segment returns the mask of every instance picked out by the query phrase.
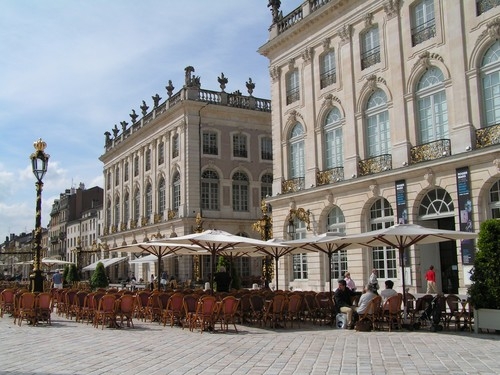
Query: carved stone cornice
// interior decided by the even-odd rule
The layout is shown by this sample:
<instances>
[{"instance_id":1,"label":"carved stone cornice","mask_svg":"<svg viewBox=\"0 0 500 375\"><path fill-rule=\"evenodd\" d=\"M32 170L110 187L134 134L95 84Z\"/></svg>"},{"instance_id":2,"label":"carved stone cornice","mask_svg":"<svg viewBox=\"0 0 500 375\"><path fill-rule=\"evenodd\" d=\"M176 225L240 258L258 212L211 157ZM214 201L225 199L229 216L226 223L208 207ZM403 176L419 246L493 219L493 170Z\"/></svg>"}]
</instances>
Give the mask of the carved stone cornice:
<instances>
[{"instance_id":1,"label":"carved stone cornice","mask_svg":"<svg viewBox=\"0 0 500 375\"><path fill-rule=\"evenodd\" d=\"M400 4L400 0L388 0L384 5L384 10L386 13L389 19L393 18L398 15L399 15Z\"/></svg>"}]
</instances>

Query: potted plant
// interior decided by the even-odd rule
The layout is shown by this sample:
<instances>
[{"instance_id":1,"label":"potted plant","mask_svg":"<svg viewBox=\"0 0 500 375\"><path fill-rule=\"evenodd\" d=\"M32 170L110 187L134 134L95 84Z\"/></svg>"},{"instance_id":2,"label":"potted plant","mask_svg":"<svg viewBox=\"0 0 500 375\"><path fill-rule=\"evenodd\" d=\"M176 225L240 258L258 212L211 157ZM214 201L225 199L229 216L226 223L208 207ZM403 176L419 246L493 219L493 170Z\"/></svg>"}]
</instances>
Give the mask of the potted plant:
<instances>
[{"instance_id":1,"label":"potted plant","mask_svg":"<svg viewBox=\"0 0 500 375\"><path fill-rule=\"evenodd\" d=\"M481 329L489 329L500 330L500 227L500 219L491 219L483 222L481 225L477 243L478 250L475 255L471 279L473 282L468 291L470 298L470 302L474 308L474 328L476 333Z\"/></svg>"},{"instance_id":2,"label":"potted plant","mask_svg":"<svg viewBox=\"0 0 500 375\"><path fill-rule=\"evenodd\" d=\"M91 280L91 285L92 289L105 288L109 285L108 281L103 263L102 262L98 262L98 263L95 270L92 275Z\"/></svg>"},{"instance_id":3,"label":"potted plant","mask_svg":"<svg viewBox=\"0 0 500 375\"><path fill-rule=\"evenodd\" d=\"M79 280L78 272L77 268L75 264L71 264L69 267L69 269L66 276L67 282L70 286L73 286L75 282L78 282Z\"/></svg>"}]
</instances>

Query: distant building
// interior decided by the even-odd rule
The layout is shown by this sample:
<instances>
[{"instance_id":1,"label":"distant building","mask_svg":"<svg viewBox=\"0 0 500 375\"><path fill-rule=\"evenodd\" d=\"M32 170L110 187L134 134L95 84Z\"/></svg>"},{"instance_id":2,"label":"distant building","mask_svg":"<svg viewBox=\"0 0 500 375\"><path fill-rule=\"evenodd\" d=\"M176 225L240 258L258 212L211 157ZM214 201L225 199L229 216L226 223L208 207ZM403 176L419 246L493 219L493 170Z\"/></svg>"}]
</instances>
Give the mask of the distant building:
<instances>
[{"instance_id":1,"label":"distant building","mask_svg":"<svg viewBox=\"0 0 500 375\"><path fill-rule=\"evenodd\" d=\"M194 68L186 67L183 87L175 93L171 80L166 88L168 97L164 100L157 94L149 106L144 101L140 107L142 116L132 111L129 123L124 121L105 134L104 154L100 158L104 165L105 187L104 210L104 232L101 239L112 248L122 244L130 244L149 239L188 234L200 229L220 229L231 233L258 238L251 225L261 216L261 199L272 195L273 159L271 136L271 101L252 96L254 85L251 79L246 83L248 96L240 92L226 93L225 88L228 80L223 74L219 77L220 91L201 89L200 77L194 76ZM194 264L191 256L166 261L166 271L182 280L207 279L210 272L209 257L196 258ZM260 259L255 262L246 258L237 260L242 279L261 276ZM148 280L147 269L140 266L135 276Z\"/></svg>"},{"instance_id":2,"label":"distant building","mask_svg":"<svg viewBox=\"0 0 500 375\"><path fill-rule=\"evenodd\" d=\"M424 226L455 230L478 231L481 222L488 218L500 217L500 10L499 1L385 0L352 0L348 1L307 1L288 15L281 16L276 8L268 40L258 51L269 59L272 88L274 172L273 197L267 201L272 205L274 236L288 238L288 223L294 224L293 238L304 238L329 231L353 234L382 228L397 223L416 223ZM389 278L401 287L401 275L397 253L394 249L384 247L343 251L333 256L333 280L328 280L326 255L302 254L286 257L280 264L280 286L296 288L322 290L342 276L347 269L359 285L366 283L372 267L378 269L380 283ZM438 245L414 246L405 255L407 281L411 291L425 292L424 273L431 263L436 267L439 290L448 293L466 292L474 255L474 244L451 241Z\"/></svg>"}]
</instances>

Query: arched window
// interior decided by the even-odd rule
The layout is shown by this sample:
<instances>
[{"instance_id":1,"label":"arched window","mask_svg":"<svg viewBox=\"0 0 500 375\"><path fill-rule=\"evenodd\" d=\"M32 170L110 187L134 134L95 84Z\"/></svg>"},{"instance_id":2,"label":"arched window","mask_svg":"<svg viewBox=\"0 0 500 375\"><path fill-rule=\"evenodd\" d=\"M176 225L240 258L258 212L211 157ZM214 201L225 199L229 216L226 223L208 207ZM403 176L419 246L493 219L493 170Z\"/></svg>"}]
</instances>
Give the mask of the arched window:
<instances>
[{"instance_id":1,"label":"arched window","mask_svg":"<svg viewBox=\"0 0 500 375\"><path fill-rule=\"evenodd\" d=\"M272 197L272 191L273 175L270 173L266 173L262 175L261 180L261 200L266 198L268 197Z\"/></svg>"},{"instance_id":2,"label":"arched window","mask_svg":"<svg viewBox=\"0 0 500 375\"><path fill-rule=\"evenodd\" d=\"M136 188L134 192L134 205L133 209L134 209L133 215L133 219L136 221L138 221L140 216L140 192L138 188Z\"/></svg>"},{"instance_id":3,"label":"arched window","mask_svg":"<svg viewBox=\"0 0 500 375\"><path fill-rule=\"evenodd\" d=\"M249 178L245 173L241 172L237 172L233 174L232 189L232 193L233 211L249 211Z\"/></svg>"},{"instance_id":4,"label":"arched window","mask_svg":"<svg viewBox=\"0 0 500 375\"><path fill-rule=\"evenodd\" d=\"M440 69L436 67L432 67L427 70L418 83L417 88L417 111L419 131L420 143L425 143L443 139L448 137L448 116L446 96L444 85L444 77Z\"/></svg>"},{"instance_id":5,"label":"arched window","mask_svg":"<svg viewBox=\"0 0 500 375\"><path fill-rule=\"evenodd\" d=\"M321 56L320 63L320 88L322 89L336 82L336 70L335 53L333 49Z\"/></svg>"},{"instance_id":6,"label":"arched window","mask_svg":"<svg viewBox=\"0 0 500 375\"><path fill-rule=\"evenodd\" d=\"M491 218L498 219L500 218L500 180L498 180L492 187L490 190L489 199L489 205L491 214Z\"/></svg>"},{"instance_id":7,"label":"arched window","mask_svg":"<svg viewBox=\"0 0 500 375\"><path fill-rule=\"evenodd\" d=\"M325 144L324 148L325 152L325 169L330 169L343 166L343 139L341 123L341 114L338 108L334 107L328 114L325 119L324 126L324 140Z\"/></svg>"},{"instance_id":8,"label":"arched window","mask_svg":"<svg viewBox=\"0 0 500 375\"><path fill-rule=\"evenodd\" d=\"M348 269L347 260L347 250L340 250L332 254L331 261L332 278L331 281L333 283L341 278L345 273ZM327 232L340 233L345 234L345 219L344 215L342 211L339 207L335 206L328 212L327 221Z\"/></svg>"},{"instance_id":9,"label":"arched window","mask_svg":"<svg viewBox=\"0 0 500 375\"><path fill-rule=\"evenodd\" d=\"M428 218L438 216L443 217L443 214L448 214L448 216L454 215L454 207L453 200L449 193L444 189L437 187L437 188L430 190L422 200L419 209L419 214L420 218L427 216Z\"/></svg>"},{"instance_id":10,"label":"arched window","mask_svg":"<svg viewBox=\"0 0 500 375\"><path fill-rule=\"evenodd\" d=\"M201 178L201 190L202 208L209 210L219 210L219 178L218 173L212 170L208 169L203 172Z\"/></svg>"},{"instance_id":11,"label":"arched window","mask_svg":"<svg viewBox=\"0 0 500 375\"><path fill-rule=\"evenodd\" d=\"M114 208L114 218L113 222L116 227L118 228L120 221L120 200L119 196L117 196L115 197Z\"/></svg>"},{"instance_id":12,"label":"arched window","mask_svg":"<svg viewBox=\"0 0 500 375\"><path fill-rule=\"evenodd\" d=\"M172 209L177 212L179 208L181 203L181 183L180 176L179 172L175 172L172 179Z\"/></svg>"},{"instance_id":13,"label":"arched window","mask_svg":"<svg viewBox=\"0 0 500 375\"><path fill-rule=\"evenodd\" d=\"M297 123L293 128L290 134L289 141L289 163L290 173L289 171L290 178L303 178L305 175L304 147L304 130L301 124Z\"/></svg>"},{"instance_id":14,"label":"arched window","mask_svg":"<svg viewBox=\"0 0 500 375\"><path fill-rule=\"evenodd\" d=\"M397 251L391 247L372 247L373 267L377 269L380 278L397 278ZM386 199L381 198L372 205L370 209L370 224L371 230L376 230L390 227L390 226L394 225L394 217L393 210L389 203Z\"/></svg>"},{"instance_id":15,"label":"arched window","mask_svg":"<svg viewBox=\"0 0 500 375\"><path fill-rule=\"evenodd\" d=\"M150 183L148 183L146 187L145 202L145 215L148 221L151 217L152 213L152 187Z\"/></svg>"},{"instance_id":16,"label":"arched window","mask_svg":"<svg viewBox=\"0 0 500 375\"><path fill-rule=\"evenodd\" d=\"M125 193L124 200L123 212L124 216L124 222L127 226L130 218L130 200L129 193L128 191Z\"/></svg>"},{"instance_id":17,"label":"arched window","mask_svg":"<svg viewBox=\"0 0 500 375\"><path fill-rule=\"evenodd\" d=\"M162 216L165 210L166 206L166 187L165 180L162 176L161 178L158 185L158 214Z\"/></svg>"},{"instance_id":18,"label":"arched window","mask_svg":"<svg viewBox=\"0 0 500 375\"><path fill-rule=\"evenodd\" d=\"M500 124L500 41L496 41L486 52L482 60L481 66L482 86L482 102L485 121L482 122L487 126Z\"/></svg>"},{"instance_id":19,"label":"arched window","mask_svg":"<svg viewBox=\"0 0 500 375\"><path fill-rule=\"evenodd\" d=\"M390 130L389 115L387 107L387 98L385 92L378 88L370 97L367 103L366 110L366 136L368 157L373 157L391 153Z\"/></svg>"}]
</instances>

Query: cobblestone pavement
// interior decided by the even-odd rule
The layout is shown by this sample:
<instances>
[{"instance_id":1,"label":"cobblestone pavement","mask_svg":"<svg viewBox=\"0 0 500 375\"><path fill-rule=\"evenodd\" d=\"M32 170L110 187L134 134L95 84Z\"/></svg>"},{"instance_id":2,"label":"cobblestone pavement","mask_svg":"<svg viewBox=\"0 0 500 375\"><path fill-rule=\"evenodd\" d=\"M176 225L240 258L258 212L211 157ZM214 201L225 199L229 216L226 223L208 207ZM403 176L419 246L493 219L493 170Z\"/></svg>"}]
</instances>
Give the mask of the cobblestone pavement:
<instances>
[{"instance_id":1,"label":"cobblestone pavement","mask_svg":"<svg viewBox=\"0 0 500 375\"><path fill-rule=\"evenodd\" d=\"M65 319L53 314L53 326L14 325L13 319L7 316L0 320L0 374L20 375L29 374L118 374L122 375L191 374L246 374L250 375L267 374L500 374L500 335L463 332L445 332L433 333L427 330L392 332L383 331L371 332L359 332L302 324L300 328L272 329L238 325L239 333L206 332L202 334L177 327L163 327L155 323L135 321L135 328L109 329L100 330L88 325Z\"/></svg>"}]
</instances>

